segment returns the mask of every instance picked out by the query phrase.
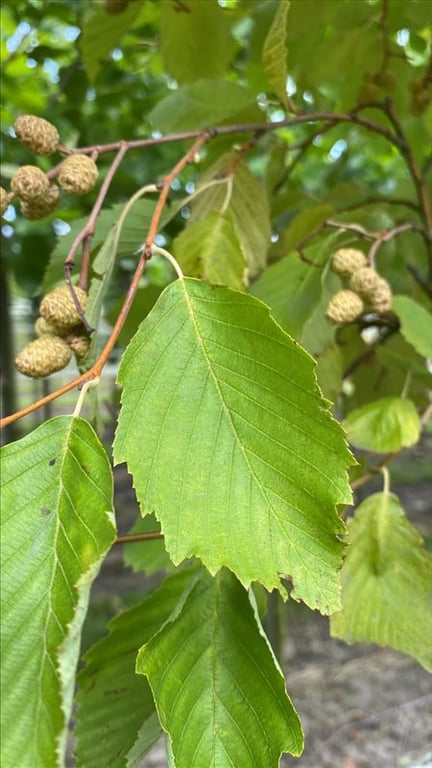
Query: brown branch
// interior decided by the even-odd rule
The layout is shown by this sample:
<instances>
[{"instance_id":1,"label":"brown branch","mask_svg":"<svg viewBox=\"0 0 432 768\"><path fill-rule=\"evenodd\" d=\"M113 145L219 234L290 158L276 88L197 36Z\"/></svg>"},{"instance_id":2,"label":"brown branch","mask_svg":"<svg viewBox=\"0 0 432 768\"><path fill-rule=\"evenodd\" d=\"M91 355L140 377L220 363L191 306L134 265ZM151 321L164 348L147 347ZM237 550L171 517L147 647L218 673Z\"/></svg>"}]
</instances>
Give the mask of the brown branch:
<instances>
[{"instance_id":1,"label":"brown branch","mask_svg":"<svg viewBox=\"0 0 432 768\"><path fill-rule=\"evenodd\" d=\"M164 534L160 532L156 531L152 532L131 534L119 536L115 539L114 544L124 544L142 541L155 540L164 538Z\"/></svg>"},{"instance_id":2,"label":"brown branch","mask_svg":"<svg viewBox=\"0 0 432 768\"><path fill-rule=\"evenodd\" d=\"M163 209L172 181L188 162L192 160L196 153L209 139L209 133L201 133L201 135L164 178L161 184L161 193L153 214L148 233L147 239L127 293L124 303L108 340L98 359L90 369L64 386L15 413L0 420L0 429L43 406L69 391L87 382L99 377L116 343L133 301L146 263L151 255L151 247L158 228Z\"/></svg>"},{"instance_id":3,"label":"brown branch","mask_svg":"<svg viewBox=\"0 0 432 768\"><path fill-rule=\"evenodd\" d=\"M73 241L64 265L66 282L70 281L70 276L74 266L75 256L79 246L83 243L84 249L84 257L81 266L80 277L78 285L85 290L87 289L88 275L88 267L89 255L88 251L91 239L95 231L96 222L106 196L115 174L125 155L128 150L128 146L127 142L120 142L120 146L100 188L98 195L86 224Z\"/></svg>"}]
</instances>

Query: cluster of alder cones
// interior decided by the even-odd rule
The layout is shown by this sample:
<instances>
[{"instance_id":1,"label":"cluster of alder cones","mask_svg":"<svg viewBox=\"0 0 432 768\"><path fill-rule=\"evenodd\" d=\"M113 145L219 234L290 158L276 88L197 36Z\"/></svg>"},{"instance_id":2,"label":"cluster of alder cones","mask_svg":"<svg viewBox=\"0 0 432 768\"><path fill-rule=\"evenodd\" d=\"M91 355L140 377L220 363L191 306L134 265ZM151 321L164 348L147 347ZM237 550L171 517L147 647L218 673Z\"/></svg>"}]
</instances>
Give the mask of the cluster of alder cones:
<instances>
[{"instance_id":1,"label":"cluster of alder cones","mask_svg":"<svg viewBox=\"0 0 432 768\"><path fill-rule=\"evenodd\" d=\"M15 364L18 370L25 375L36 378L47 376L66 367L74 353L77 360L81 360L89 351L90 341L82 324L82 313L86 307L87 293L79 287L72 288L76 299L66 284L45 295L40 304L40 316L35 324L35 338L16 357ZM53 212L59 201L61 189L72 195L85 195L93 189L99 176L95 161L86 155L76 153L68 155L53 174L48 175L35 165L25 165L18 168L11 180L11 193L0 187L1 211L3 215L13 197L19 196L22 215L31 220L41 219ZM32 115L22 115L15 120L14 128L17 138L37 156L47 157L60 149L58 132L55 126L43 118ZM58 186L50 177L55 176Z\"/></svg>"},{"instance_id":2,"label":"cluster of alder cones","mask_svg":"<svg viewBox=\"0 0 432 768\"><path fill-rule=\"evenodd\" d=\"M336 251L333 255L331 264L332 270L338 274L349 286L337 292L328 303L326 311L326 318L334 324L343 325L354 321L367 311L383 315L391 309L392 299L392 292L389 283L379 275L375 269L369 264L365 255L362 251L351 248L344 248Z\"/></svg>"},{"instance_id":3,"label":"cluster of alder cones","mask_svg":"<svg viewBox=\"0 0 432 768\"><path fill-rule=\"evenodd\" d=\"M71 291L67 285L62 285L44 296L40 304L40 315L35 324L36 339L27 344L15 359L15 365L22 374L35 378L47 376L66 367L70 361L73 353L78 361L85 357L90 348L90 341L81 322L80 313L74 299ZM73 288L80 310L84 311L86 305L87 295L85 291L76 286Z\"/></svg>"},{"instance_id":4,"label":"cluster of alder cones","mask_svg":"<svg viewBox=\"0 0 432 768\"><path fill-rule=\"evenodd\" d=\"M11 190L9 194L4 188L0 188L0 198L1 214L5 212L11 200L18 195L23 216L31 220L41 219L52 213L57 206L60 198L60 188L71 195L85 195L93 189L98 177L98 169L94 160L86 155L77 153L68 155L56 170L55 175L58 185L52 180L53 172L47 174L35 165L25 165L18 168L11 180ZM55 126L45 119L32 115L22 115L15 120L14 128L17 138L36 155L44 157L51 155L59 149L59 135Z\"/></svg>"}]
</instances>

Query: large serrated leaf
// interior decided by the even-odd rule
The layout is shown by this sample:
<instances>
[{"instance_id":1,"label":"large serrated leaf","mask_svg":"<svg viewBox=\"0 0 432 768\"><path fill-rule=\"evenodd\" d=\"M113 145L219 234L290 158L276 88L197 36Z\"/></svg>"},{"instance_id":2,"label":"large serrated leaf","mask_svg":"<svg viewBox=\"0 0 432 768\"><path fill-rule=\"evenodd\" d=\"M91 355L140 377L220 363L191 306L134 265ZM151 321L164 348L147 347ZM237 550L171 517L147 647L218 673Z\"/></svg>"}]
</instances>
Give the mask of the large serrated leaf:
<instances>
[{"instance_id":1,"label":"large serrated leaf","mask_svg":"<svg viewBox=\"0 0 432 768\"><path fill-rule=\"evenodd\" d=\"M215 768L222 765L246 768L276 768L282 751L299 756L303 747L303 735L298 717L286 692L283 676L268 645L256 612L249 601L247 593L230 573L225 570L213 579L203 571L199 580L191 586L182 610L168 621L158 634L141 649L137 661L137 671L147 676L153 691L161 723L170 737L176 768Z\"/></svg>"},{"instance_id":2,"label":"large serrated leaf","mask_svg":"<svg viewBox=\"0 0 432 768\"><path fill-rule=\"evenodd\" d=\"M173 251L182 269L187 275L201 277L212 283L225 285L239 290L243 289L247 281L247 269L241 247L235 231L232 216L229 212L214 211L205 218L192 223L183 230L174 242Z\"/></svg>"},{"instance_id":3,"label":"large serrated leaf","mask_svg":"<svg viewBox=\"0 0 432 768\"><path fill-rule=\"evenodd\" d=\"M392 494L378 493L366 499L358 508L353 519L349 521L349 546L342 571L343 597L343 610L331 616L331 631L333 636L342 638L348 642L370 642L389 646L416 658L427 670L432 671L432 555L425 550L423 541L417 530L407 520L398 498Z\"/></svg>"},{"instance_id":4,"label":"large serrated leaf","mask_svg":"<svg viewBox=\"0 0 432 768\"><path fill-rule=\"evenodd\" d=\"M173 3L163 2L161 10L160 33L160 47L166 72L176 79L179 83L192 82L199 79L224 77L226 67L232 55L232 40L230 36L230 23L229 12L221 8L215 0L188 0L187 10L183 11Z\"/></svg>"},{"instance_id":5,"label":"large serrated leaf","mask_svg":"<svg viewBox=\"0 0 432 768\"><path fill-rule=\"evenodd\" d=\"M146 753L160 734L160 726L155 720L155 709L152 695L147 683L135 674L136 655L141 645L151 639L175 609L178 601L191 576L191 571L185 570L165 580L162 586L146 599L113 619L109 624L109 635L92 647L85 656L86 667L78 674L78 702L77 725L74 734L77 740L76 754L78 768L104 768L108 765L120 768L134 764L134 755Z\"/></svg>"},{"instance_id":6,"label":"large serrated leaf","mask_svg":"<svg viewBox=\"0 0 432 768\"><path fill-rule=\"evenodd\" d=\"M340 426L332 419L316 385L313 360L273 321L266 306L251 296L188 278L167 288L125 351L118 378L123 387L122 405L114 446L115 462L127 461L144 514L155 511L164 532L166 548L175 564L191 556L199 556L213 574L222 566L228 566L246 586L256 579L269 589L276 587L286 594L279 577L285 573L293 576L294 596L327 613L339 606L338 569L341 563L342 545L337 536L344 529L334 505L351 501L346 469L351 460Z\"/></svg>"},{"instance_id":7,"label":"large serrated leaf","mask_svg":"<svg viewBox=\"0 0 432 768\"><path fill-rule=\"evenodd\" d=\"M85 420L63 416L46 422L28 436L2 449L2 598L3 602L2 677L2 765L6 768L53 768L64 764L68 720L71 714L74 677L79 651L81 627L85 617L90 587L104 556L115 538L112 510L112 473L106 453L89 424Z\"/></svg>"},{"instance_id":8,"label":"large serrated leaf","mask_svg":"<svg viewBox=\"0 0 432 768\"><path fill-rule=\"evenodd\" d=\"M240 163L236 168L228 210L232 215L235 230L242 249L250 277L253 277L265 267L268 248L270 243L271 229L268 199L262 186L253 175L245 163ZM191 204L192 222L200 221L216 210L220 211L225 203L226 189L224 185L217 184L202 191ZM236 153L231 153L221 156L203 175L203 180L211 180L231 172L232 167L238 160Z\"/></svg>"},{"instance_id":9,"label":"large serrated leaf","mask_svg":"<svg viewBox=\"0 0 432 768\"><path fill-rule=\"evenodd\" d=\"M264 71L270 85L281 101L286 107L288 102L287 95L287 69L286 62L287 50L286 46L287 36L286 28L288 11L290 6L289 0L280 0L271 26L264 42L262 57Z\"/></svg>"},{"instance_id":10,"label":"large serrated leaf","mask_svg":"<svg viewBox=\"0 0 432 768\"><path fill-rule=\"evenodd\" d=\"M394 296L392 302L392 308L399 318L401 326L401 333L409 344L410 343L419 354L427 358L432 359L432 314L426 310L423 306L407 296Z\"/></svg>"}]
</instances>

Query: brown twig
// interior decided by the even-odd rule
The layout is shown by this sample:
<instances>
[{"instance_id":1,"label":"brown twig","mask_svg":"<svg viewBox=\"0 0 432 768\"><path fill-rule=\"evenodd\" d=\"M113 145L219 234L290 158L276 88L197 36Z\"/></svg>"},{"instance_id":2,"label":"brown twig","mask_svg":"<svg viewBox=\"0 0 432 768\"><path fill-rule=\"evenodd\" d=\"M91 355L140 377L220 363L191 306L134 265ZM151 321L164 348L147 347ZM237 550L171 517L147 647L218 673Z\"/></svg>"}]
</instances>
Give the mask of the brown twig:
<instances>
[{"instance_id":1,"label":"brown twig","mask_svg":"<svg viewBox=\"0 0 432 768\"><path fill-rule=\"evenodd\" d=\"M131 534L119 536L115 539L114 544L124 544L142 541L155 540L164 538L164 534L160 532L156 531L152 532Z\"/></svg>"},{"instance_id":2,"label":"brown twig","mask_svg":"<svg viewBox=\"0 0 432 768\"><path fill-rule=\"evenodd\" d=\"M99 357L91 368L83 374L67 384L35 402L13 414L4 418L0 422L0 429L24 416L36 410L69 391L100 376L103 369L116 343L133 301L146 263L151 255L151 246L158 229L160 220L172 180L195 155L198 150L209 140L209 133L201 133L199 137L173 168L164 178L161 184L161 192L153 214L148 233L146 242L131 282L124 303L108 340Z\"/></svg>"}]
</instances>

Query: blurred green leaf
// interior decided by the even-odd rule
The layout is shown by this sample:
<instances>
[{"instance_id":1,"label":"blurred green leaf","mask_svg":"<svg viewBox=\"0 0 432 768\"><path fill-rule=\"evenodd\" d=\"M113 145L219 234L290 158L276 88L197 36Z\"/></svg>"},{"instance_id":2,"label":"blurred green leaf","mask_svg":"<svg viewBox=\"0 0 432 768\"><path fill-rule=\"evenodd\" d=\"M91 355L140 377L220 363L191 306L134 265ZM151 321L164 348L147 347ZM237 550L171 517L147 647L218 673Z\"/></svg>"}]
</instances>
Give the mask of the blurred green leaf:
<instances>
[{"instance_id":1,"label":"blurred green leaf","mask_svg":"<svg viewBox=\"0 0 432 768\"><path fill-rule=\"evenodd\" d=\"M343 422L343 426L346 430L348 439L355 447L380 453L397 451L404 447L410 446L418 442L420 431L420 420L413 402L405 398L387 397L375 401L350 412Z\"/></svg>"},{"instance_id":2,"label":"blurred green leaf","mask_svg":"<svg viewBox=\"0 0 432 768\"><path fill-rule=\"evenodd\" d=\"M280 0L271 26L264 42L262 58L264 71L270 85L285 107L288 105L287 93L287 74L286 57L287 53L286 44L287 37L286 30L288 12L290 5L289 0Z\"/></svg>"},{"instance_id":3,"label":"blurred green leaf","mask_svg":"<svg viewBox=\"0 0 432 768\"><path fill-rule=\"evenodd\" d=\"M421 305L412 299L406 296L394 296L392 302L392 309L398 315L401 325L401 332L404 337L414 348L421 355L432 360L432 314Z\"/></svg>"},{"instance_id":4,"label":"blurred green leaf","mask_svg":"<svg viewBox=\"0 0 432 768\"><path fill-rule=\"evenodd\" d=\"M227 66L231 58L233 45L230 33L230 22L229 11L221 7L216 0L188 0L187 6L182 7L170 2L161 3L160 46L166 72L180 83L193 82L200 79L212 79L223 78Z\"/></svg>"},{"instance_id":5,"label":"blurred green leaf","mask_svg":"<svg viewBox=\"0 0 432 768\"><path fill-rule=\"evenodd\" d=\"M235 123L237 119L253 121L262 119L262 115L256 106L253 94L237 83L220 80L206 80L202 79L192 84L182 87L163 98L150 113L148 117L155 129L164 133L203 129L229 121Z\"/></svg>"},{"instance_id":6,"label":"blurred green leaf","mask_svg":"<svg viewBox=\"0 0 432 768\"><path fill-rule=\"evenodd\" d=\"M248 274L252 278L265 267L271 232L269 205L263 186L258 182L245 163L237 164L238 160L235 152L221 156L203 175L203 179L207 181L220 178L231 172L233 164L237 165L235 174L232 182L232 189L227 210L232 214L233 223L248 269ZM216 210L222 210L226 204L226 198L227 192L225 184L216 184L203 190L191 203L191 222L200 221L206 218Z\"/></svg>"},{"instance_id":7,"label":"blurred green leaf","mask_svg":"<svg viewBox=\"0 0 432 768\"><path fill-rule=\"evenodd\" d=\"M242 290L247 282L247 269L241 247L235 231L233 217L230 212L214 211L204 218L189 224L174 241L173 251L182 269L187 275L200 277L212 283L219 284Z\"/></svg>"},{"instance_id":8,"label":"blurred green leaf","mask_svg":"<svg viewBox=\"0 0 432 768\"><path fill-rule=\"evenodd\" d=\"M432 613L430 609L432 598L432 555L426 552L421 536L406 518L399 500L394 494L378 493L367 498L358 508L353 519L348 521L348 548L342 571L342 594L343 610L331 615L331 636L342 638L348 643L359 642L376 643L392 647L413 657L428 670L432 672Z\"/></svg>"}]
</instances>

